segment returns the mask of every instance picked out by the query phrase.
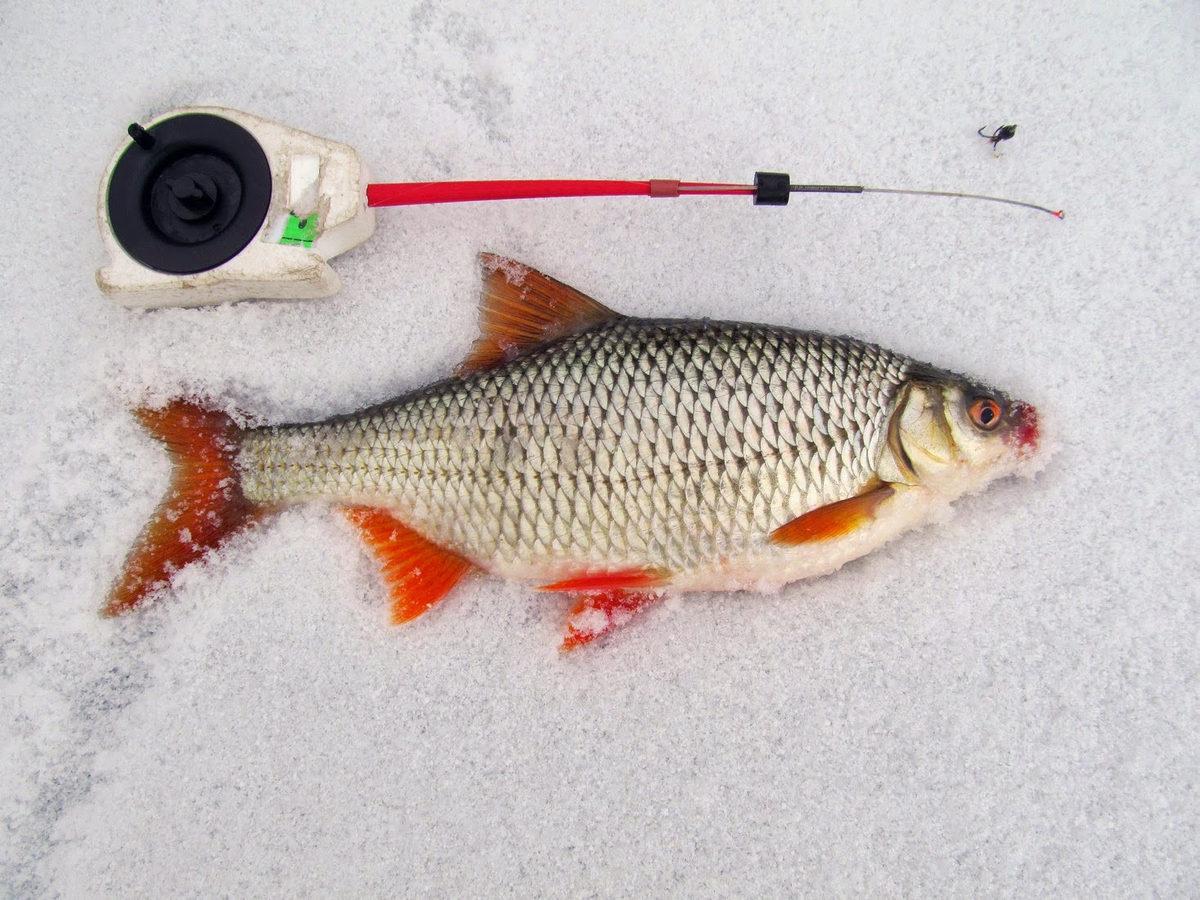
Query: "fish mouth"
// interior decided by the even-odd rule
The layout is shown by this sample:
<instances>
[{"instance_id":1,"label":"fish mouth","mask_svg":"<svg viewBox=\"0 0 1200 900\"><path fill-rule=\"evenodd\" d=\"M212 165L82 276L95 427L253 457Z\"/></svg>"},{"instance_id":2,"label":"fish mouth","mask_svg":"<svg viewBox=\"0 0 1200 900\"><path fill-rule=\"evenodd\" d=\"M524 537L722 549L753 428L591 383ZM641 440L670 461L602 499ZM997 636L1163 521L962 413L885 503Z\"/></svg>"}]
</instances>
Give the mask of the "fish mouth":
<instances>
[{"instance_id":1,"label":"fish mouth","mask_svg":"<svg viewBox=\"0 0 1200 900\"><path fill-rule=\"evenodd\" d=\"M1040 437L1040 429L1037 411L1033 406L1022 401L1018 401L1013 404L1011 412L1013 425L1004 436L1005 442L1024 456L1030 456L1037 450Z\"/></svg>"}]
</instances>

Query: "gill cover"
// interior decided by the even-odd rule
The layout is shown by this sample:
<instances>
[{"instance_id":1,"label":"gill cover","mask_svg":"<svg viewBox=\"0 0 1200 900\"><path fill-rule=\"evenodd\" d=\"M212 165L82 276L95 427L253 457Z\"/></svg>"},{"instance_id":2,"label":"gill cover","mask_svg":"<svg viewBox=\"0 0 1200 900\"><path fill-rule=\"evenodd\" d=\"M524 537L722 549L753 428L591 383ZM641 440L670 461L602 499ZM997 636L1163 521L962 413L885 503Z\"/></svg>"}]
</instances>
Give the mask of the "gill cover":
<instances>
[{"instance_id":1,"label":"gill cover","mask_svg":"<svg viewBox=\"0 0 1200 900\"><path fill-rule=\"evenodd\" d=\"M910 381L902 389L898 396L888 427L887 443L900 481L909 484L919 483L960 460L947 414L943 385L919 381Z\"/></svg>"}]
</instances>

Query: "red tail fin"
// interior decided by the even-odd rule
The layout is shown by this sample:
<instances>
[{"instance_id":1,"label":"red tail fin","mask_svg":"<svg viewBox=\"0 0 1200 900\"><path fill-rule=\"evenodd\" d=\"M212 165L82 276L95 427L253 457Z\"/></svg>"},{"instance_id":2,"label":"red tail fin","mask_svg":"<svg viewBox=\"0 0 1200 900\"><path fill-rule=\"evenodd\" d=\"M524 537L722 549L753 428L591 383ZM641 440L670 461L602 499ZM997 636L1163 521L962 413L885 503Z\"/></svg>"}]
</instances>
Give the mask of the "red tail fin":
<instances>
[{"instance_id":1,"label":"red tail fin","mask_svg":"<svg viewBox=\"0 0 1200 900\"><path fill-rule=\"evenodd\" d=\"M263 510L244 498L235 461L242 432L228 415L181 399L161 409L139 409L134 414L154 436L165 443L176 466L170 490L131 549L122 574L111 591L103 612L111 616L120 614L140 603L149 594L168 583L175 572L216 548L234 534L255 522Z\"/></svg>"}]
</instances>

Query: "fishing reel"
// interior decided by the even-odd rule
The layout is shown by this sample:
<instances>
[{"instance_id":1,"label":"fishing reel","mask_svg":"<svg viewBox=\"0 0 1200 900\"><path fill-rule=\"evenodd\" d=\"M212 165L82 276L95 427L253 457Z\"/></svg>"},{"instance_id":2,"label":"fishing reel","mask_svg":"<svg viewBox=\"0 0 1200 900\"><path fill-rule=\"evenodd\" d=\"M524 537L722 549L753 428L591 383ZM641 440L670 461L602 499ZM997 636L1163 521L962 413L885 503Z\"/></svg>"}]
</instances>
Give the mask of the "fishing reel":
<instances>
[{"instance_id":1,"label":"fishing reel","mask_svg":"<svg viewBox=\"0 0 1200 900\"><path fill-rule=\"evenodd\" d=\"M213 106L176 109L146 123L128 126L129 141L117 151L102 179L98 207L101 236L111 261L97 272L97 283L103 292L126 307L200 306L253 298L307 299L330 296L340 288L340 279L328 261L367 240L374 233L376 207L559 197L628 196L675 198L690 196L750 196L756 206L785 206L793 193L923 195L987 200L1064 216L1061 211L1009 199L957 192L820 184L793 184L786 173L757 172L751 184L649 180L551 180L370 183L366 167L354 148L239 111Z\"/></svg>"},{"instance_id":2,"label":"fishing reel","mask_svg":"<svg viewBox=\"0 0 1200 900\"><path fill-rule=\"evenodd\" d=\"M238 111L214 107L175 109L143 125L129 126L130 140L115 155L102 180L98 206L99 229L111 262L96 273L102 292L126 307L196 306L252 298L319 298L334 294L341 280L327 261L367 240L375 231L375 211L366 205L367 170L354 148Z\"/></svg>"}]
</instances>

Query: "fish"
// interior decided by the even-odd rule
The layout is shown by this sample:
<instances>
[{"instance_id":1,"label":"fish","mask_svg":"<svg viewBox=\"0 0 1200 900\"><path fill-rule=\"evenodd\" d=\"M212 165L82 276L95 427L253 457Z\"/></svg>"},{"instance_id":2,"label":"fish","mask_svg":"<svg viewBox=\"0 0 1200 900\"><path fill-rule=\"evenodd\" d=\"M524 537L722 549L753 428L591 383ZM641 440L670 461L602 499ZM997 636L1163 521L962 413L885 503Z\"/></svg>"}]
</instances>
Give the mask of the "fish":
<instances>
[{"instance_id":1,"label":"fish","mask_svg":"<svg viewBox=\"0 0 1200 900\"><path fill-rule=\"evenodd\" d=\"M572 600L561 648L572 651L616 630L665 597L690 592L773 591L794 581L828 574L942 513L953 500L1031 467L1039 449L1040 427L1036 408L987 385L861 340L780 326L691 319L656 319L625 316L555 279L507 257L481 253L480 335L463 363L447 378L375 406L316 422L245 427L211 402L191 397L134 411L141 424L167 447L174 464L171 488L132 548L103 608L107 615L123 614L168 591L175 572L211 554L233 537L300 503L320 502L338 508L378 561L394 624L409 622L440 603L464 579L479 572L527 583Z\"/></svg>"}]
</instances>

